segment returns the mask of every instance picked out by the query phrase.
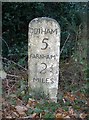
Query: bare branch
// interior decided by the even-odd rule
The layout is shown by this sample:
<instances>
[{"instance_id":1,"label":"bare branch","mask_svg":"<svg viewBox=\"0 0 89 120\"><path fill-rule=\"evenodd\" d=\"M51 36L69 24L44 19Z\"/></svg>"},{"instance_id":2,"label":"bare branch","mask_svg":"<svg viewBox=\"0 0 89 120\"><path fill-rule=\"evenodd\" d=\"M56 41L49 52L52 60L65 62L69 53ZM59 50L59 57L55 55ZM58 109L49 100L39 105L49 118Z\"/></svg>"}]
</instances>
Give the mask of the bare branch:
<instances>
[{"instance_id":1,"label":"bare branch","mask_svg":"<svg viewBox=\"0 0 89 120\"><path fill-rule=\"evenodd\" d=\"M27 69L23 67L19 64L13 61L3 57L0 57L4 60L6 60L13 63L14 64L18 66L26 71L27 71Z\"/></svg>"},{"instance_id":2,"label":"bare branch","mask_svg":"<svg viewBox=\"0 0 89 120\"><path fill-rule=\"evenodd\" d=\"M61 54L62 53L66 43L67 43L68 40L70 36L70 33L67 37L67 39L66 39L64 44L60 52L60 56Z\"/></svg>"},{"instance_id":3,"label":"bare branch","mask_svg":"<svg viewBox=\"0 0 89 120\"><path fill-rule=\"evenodd\" d=\"M6 41L1 37L0 38L6 45L8 49L8 52L10 50L8 45Z\"/></svg>"},{"instance_id":4,"label":"bare branch","mask_svg":"<svg viewBox=\"0 0 89 120\"><path fill-rule=\"evenodd\" d=\"M20 78L20 76L13 75L11 74L7 74L7 76L13 77Z\"/></svg>"}]
</instances>

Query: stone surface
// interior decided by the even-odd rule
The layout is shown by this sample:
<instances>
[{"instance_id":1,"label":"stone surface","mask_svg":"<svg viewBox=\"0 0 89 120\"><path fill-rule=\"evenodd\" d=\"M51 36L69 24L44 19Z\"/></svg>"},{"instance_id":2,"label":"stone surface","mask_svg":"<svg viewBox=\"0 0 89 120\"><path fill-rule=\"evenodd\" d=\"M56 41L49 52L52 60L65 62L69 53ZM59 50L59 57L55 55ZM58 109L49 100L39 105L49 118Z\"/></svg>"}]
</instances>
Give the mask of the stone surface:
<instances>
[{"instance_id":1,"label":"stone surface","mask_svg":"<svg viewBox=\"0 0 89 120\"><path fill-rule=\"evenodd\" d=\"M40 94L40 93L44 93L44 94L49 96L49 98L56 102L57 100L58 80L59 82L59 66L60 48L60 29L59 25L55 20L50 18L43 17L41 18L37 18L32 20L29 25L29 31L28 35L29 39L28 44L28 59L29 77L29 82L30 88L34 91L38 93L38 97Z\"/></svg>"}]
</instances>

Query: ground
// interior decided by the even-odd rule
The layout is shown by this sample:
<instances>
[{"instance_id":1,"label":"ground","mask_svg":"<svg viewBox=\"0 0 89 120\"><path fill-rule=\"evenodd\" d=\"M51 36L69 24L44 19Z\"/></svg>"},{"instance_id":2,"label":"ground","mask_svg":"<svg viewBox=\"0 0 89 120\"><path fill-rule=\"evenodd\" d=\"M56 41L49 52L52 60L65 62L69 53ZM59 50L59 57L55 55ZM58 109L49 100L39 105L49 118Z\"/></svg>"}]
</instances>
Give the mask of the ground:
<instances>
[{"instance_id":1,"label":"ground","mask_svg":"<svg viewBox=\"0 0 89 120\"><path fill-rule=\"evenodd\" d=\"M16 118L16 120L19 119L33 119L33 120L37 118L40 119L48 119L50 118L58 120L62 120L70 119L74 120L78 119L83 120L88 120L89 118L89 100L88 96L85 92L86 85L86 81L84 79L84 75L82 71L82 65L77 64L76 62L72 60L62 61L60 63L60 75L58 101L59 102L55 103L50 100L46 98L40 99L39 100L35 98L35 99L30 96L30 91L27 86L27 79L28 77L27 72L27 68L24 68L17 64L16 64L12 61L8 61L8 59L4 59L3 61L4 69L7 74L7 76L4 80L3 78L3 97L1 100L3 104L3 109L1 113L3 117L4 120L7 119L11 119Z\"/></svg>"}]
</instances>

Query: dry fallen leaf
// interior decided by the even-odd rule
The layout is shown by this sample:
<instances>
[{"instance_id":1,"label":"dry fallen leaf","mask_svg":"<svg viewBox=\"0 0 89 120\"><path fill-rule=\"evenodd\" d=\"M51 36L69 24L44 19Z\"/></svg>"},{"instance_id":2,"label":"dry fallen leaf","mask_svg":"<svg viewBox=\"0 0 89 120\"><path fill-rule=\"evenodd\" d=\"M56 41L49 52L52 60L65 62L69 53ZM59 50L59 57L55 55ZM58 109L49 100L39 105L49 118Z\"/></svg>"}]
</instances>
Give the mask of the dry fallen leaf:
<instances>
[{"instance_id":1,"label":"dry fallen leaf","mask_svg":"<svg viewBox=\"0 0 89 120\"><path fill-rule=\"evenodd\" d=\"M65 119L70 119L70 116L66 116Z\"/></svg>"},{"instance_id":2,"label":"dry fallen leaf","mask_svg":"<svg viewBox=\"0 0 89 120\"><path fill-rule=\"evenodd\" d=\"M18 112L21 117L24 116L26 116L26 113L24 113L28 110L27 107L23 106L17 106L15 107L17 112Z\"/></svg>"},{"instance_id":3,"label":"dry fallen leaf","mask_svg":"<svg viewBox=\"0 0 89 120\"><path fill-rule=\"evenodd\" d=\"M57 113L56 116L56 120L64 120L64 118L62 114L63 113Z\"/></svg>"},{"instance_id":4,"label":"dry fallen leaf","mask_svg":"<svg viewBox=\"0 0 89 120\"><path fill-rule=\"evenodd\" d=\"M68 115L69 117L69 113L65 111L64 113L63 111L63 116L65 119Z\"/></svg>"},{"instance_id":5,"label":"dry fallen leaf","mask_svg":"<svg viewBox=\"0 0 89 120\"><path fill-rule=\"evenodd\" d=\"M70 101L70 102L74 102L75 99L76 101L76 96L75 96L69 92L67 92L64 96L64 98Z\"/></svg>"},{"instance_id":6,"label":"dry fallen leaf","mask_svg":"<svg viewBox=\"0 0 89 120\"><path fill-rule=\"evenodd\" d=\"M29 98L28 102L26 106L26 107L30 108L28 107L33 107L33 108L37 105L37 101L36 101L33 99Z\"/></svg>"},{"instance_id":7,"label":"dry fallen leaf","mask_svg":"<svg viewBox=\"0 0 89 120\"><path fill-rule=\"evenodd\" d=\"M5 118L9 119L12 119L12 116L9 115Z\"/></svg>"},{"instance_id":8,"label":"dry fallen leaf","mask_svg":"<svg viewBox=\"0 0 89 120\"><path fill-rule=\"evenodd\" d=\"M32 113L32 118L36 118L37 114L38 113L34 113L33 115Z\"/></svg>"},{"instance_id":9,"label":"dry fallen leaf","mask_svg":"<svg viewBox=\"0 0 89 120\"><path fill-rule=\"evenodd\" d=\"M0 118L2 118L2 111L0 111Z\"/></svg>"},{"instance_id":10,"label":"dry fallen leaf","mask_svg":"<svg viewBox=\"0 0 89 120\"><path fill-rule=\"evenodd\" d=\"M82 93L78 91L76 94L76 96L77 96L81 99L85 99L85 95Z\"/></svg>"},{"instance_id":11,"label":"dry fallen leaf","mask_svg":"<svg viewBox=\"0 0 89 120\"><path fill-rule=\"evenodd\" d=\"M28 110L27 107L23 106L19 106L19 105L15 107L16 109L16 110L25 112L26 111Z\"/></svg>"},{"instance_id":12,"label":"dry fallen leaf","mask_svg":"<svg viewBox=\"0 0 89 120\"><path fill-rule=\"evenodd\" d=\"M80 113L80 115L79 115L81 119L85 119L87 116L88 115L84 113Z\"/></svg>"},{"instance_id":13,"label":"dry fallen leaf","mask_svg":"<svg viewBox=\"0 0 89 120\"><path fill-rule=\"evenodd\" d=\"M4 102L5 101L4 98L3 99L1 95L0 98L0 103Z\"/></svg>"},{"instance_id":14,"label":"dry fallen leaf","mask_svg":"<svg viewBox=\"0 0 89 120\"><path fill-rule=\"evenodd\" d=\"M17 112L13 112L13 114L17 117L19 117L19 114Z\"/></svg>"},{"instance_id":15,"label":"dry fallen leaf","mask_svg":"<svg viewBox=\"0 0 89 120\"><path fill-rule=\"evenodd\" d=\"M23 101L18 98L17 97L16 104L17 105L22 106L23 105Z\"/></svg>"},{"instance_id":16,"label":"dry fallen leaf","mask_svg":"<svg viewBox=\"0 0 89 120\"><path fill-rule=\"evenodd\" d=\"M74 111L72 107L70 105L69 110L69 114L74 115Z\"/></svg>"}]
</instances>

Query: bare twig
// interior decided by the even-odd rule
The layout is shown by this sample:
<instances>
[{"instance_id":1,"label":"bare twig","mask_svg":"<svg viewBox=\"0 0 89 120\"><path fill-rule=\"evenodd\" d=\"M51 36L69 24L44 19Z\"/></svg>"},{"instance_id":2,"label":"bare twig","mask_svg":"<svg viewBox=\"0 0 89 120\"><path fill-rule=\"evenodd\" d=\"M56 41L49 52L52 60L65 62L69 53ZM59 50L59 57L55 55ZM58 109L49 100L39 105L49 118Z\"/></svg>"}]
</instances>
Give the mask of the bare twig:
<instances>
[{"instance_id":1,"label":"bare twig","mask_svg":"<svg viewBox=\"0 0 89 120\"><path fill-rule=\"evenodd\" d=\"M62 71L60 69L60 74L63 81L65 81L63 75L62 76Z\"/></svg>"},{"instance_id":2,"label":"bare twig","mask_svg":"<svg viewBox=\"0 0 89 120\"><path fill-rule=\"evenodd\" d=\"M70 33L69 33L66 40L65 41L65 42L62 48L61 47L60 56L61 54L62 53L66 43L67 43L68 40L70 36Z\"/></svg>"},{"instance_id":3,"label":"bare twig","mask_svg":"<svg viewBox=\"0 0 89 120\"><path fill-rule=\"evenodd\" d=\"M9 52L9 47L6 41L1 37L0 38L6 45L8 49Z\"/></svg>"},{"instance_id":4,"label":"bare twig","mask_svg":"<svg viewBox=\"0 0 89 120\"><path fill-rule=\"evenodd\" d=\"M27 69L23 67L19 64L13 61L3 57L0 57L4 60L6 60L13 63L14 64L18 66L26 71L27 71Z\"/></svg>"},{"instance_id":5,"label":"bare twig","mask_svg":"<svg viewBox=\"0 0 89 120\"><path fill-rule=\"evenodd\" d=\"M77 90L73 92L76 93L83 89L84 89L83 83L82 86Z\"/></svg>"},{"instance_id":6,"label":"bare twig","mask_svg":"<svg viewBox=\"0 0 89 120\"><path fill-rule=\"evenodd\" d=\"M19 78L20 76L13 75L9 74L7 74L7 76Z\"/></svg>"},{"instance_id":7,"label":"bare twig","mask_svg":"<svg viewBox=\"0 0 89 120\"><path fill-rule=\"evenodd\" d=\"M8 79L6 79L6 85L8 88L8 96L10 93L10 88Z\"/></svg>"}]
</instances>

